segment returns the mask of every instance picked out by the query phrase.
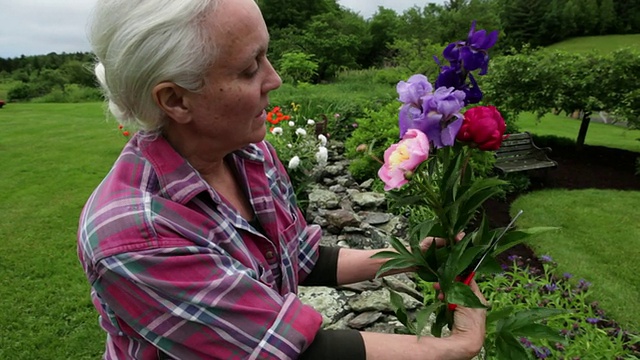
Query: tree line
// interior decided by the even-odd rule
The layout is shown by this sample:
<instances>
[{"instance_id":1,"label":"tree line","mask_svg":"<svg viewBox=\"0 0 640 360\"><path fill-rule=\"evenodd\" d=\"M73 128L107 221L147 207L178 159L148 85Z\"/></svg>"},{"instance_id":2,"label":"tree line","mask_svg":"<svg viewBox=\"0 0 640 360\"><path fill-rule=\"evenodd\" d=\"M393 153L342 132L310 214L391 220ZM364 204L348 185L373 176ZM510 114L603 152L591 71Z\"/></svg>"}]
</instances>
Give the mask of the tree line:
<instances>
[{"instance_id":1,"label":"tree line","mask_svg":"<svg viewBox=\"0 0 640 360\"><path fill-rule=\"evenodd\" d=\"M442 48L442 44L465 38L472 20L476 20L478 28L500 30L500 40L492 55L518 53L524 46L545 46L574 36L640 33L640 0L449 0L443 5L430 3L421 8L416 6L401 13L381 6L371 18L366 19L353 11L340 6L336 0L258 0L271 34L270 59L286 79L297 81L314 82L329 81L341 70L392 66L412 61L408 57L431 59L430 49ZM12 80L20 83L12 94L15 101L41 96L54 89L65 92L64 84L75 84L81 87L95 87L95 80L90 70L93 57L91 53L52 54L0 59L0 81ZM414 71L425 71L418 66Z\"/></svg>"}]
</instances>

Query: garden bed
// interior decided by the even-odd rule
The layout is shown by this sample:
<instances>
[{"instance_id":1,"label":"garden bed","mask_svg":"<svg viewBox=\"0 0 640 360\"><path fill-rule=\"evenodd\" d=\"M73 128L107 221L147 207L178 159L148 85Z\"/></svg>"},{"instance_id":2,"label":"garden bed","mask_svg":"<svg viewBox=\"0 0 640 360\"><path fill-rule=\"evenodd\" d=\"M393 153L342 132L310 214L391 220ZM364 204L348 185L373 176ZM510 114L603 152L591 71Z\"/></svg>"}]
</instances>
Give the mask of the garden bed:
<instances>
[{"instance_id":1,"label":"garden bed","mask_svg":"<svg viewBox=\"0 0 640 360\"><path fill-rule=\"evenodd\" d=\"M585 146L581 151L577 151L571 146L564 147L556 145L553 149L553 157L558 163L558 168L531 174L531 187L526 191L533 191L545 189L560 188L575 190L589 188L640 191L640 176L635 175L635 163L640 154L623 150L594 146ZM491 199L485 203L484 208L492 226L497 227L505 226L510 221L510 204L521 194L511 194L504 200ZM499 259L503 264L510 265L514 255L521 257L524 263L529 266L533 273L542 273L543 265L539 258L539 254L535 254L533 250L525 244L521 244L500 255ZM598 322L599 327L606 329L612 336L617 335L618 325L612 320ZM630 347L640 356L640 344L636 344Z\"/></svg>"}]
</instances>

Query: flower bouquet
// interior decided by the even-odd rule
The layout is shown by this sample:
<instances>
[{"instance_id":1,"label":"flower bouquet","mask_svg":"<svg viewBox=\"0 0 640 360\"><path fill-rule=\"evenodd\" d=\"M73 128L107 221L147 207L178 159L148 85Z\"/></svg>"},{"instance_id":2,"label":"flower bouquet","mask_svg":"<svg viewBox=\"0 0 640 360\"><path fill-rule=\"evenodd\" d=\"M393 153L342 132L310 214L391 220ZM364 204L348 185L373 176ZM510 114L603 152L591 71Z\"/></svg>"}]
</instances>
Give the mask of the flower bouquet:
<instances>
[{"instance_id":1,"label":"flower bouquet","mask_svg":"<svg viewBox=\"0 0 640 360\"><path fill-rule=\"evenodd\" d=\"M433 313L436 321L431 327L431 334L440 337L446 325L452 326L455 305L478 308L486 307L461 280L484 252L495 255L523 241L528 235L550 229L536 228L507 232L495 248L491 247L499 233L504 233L507 229L491 229L481 207L486 200L498 194L506 183L500 179L475 176L469 164L473 151L493 151L500 147L506 127L500 112L493 106L470 106L480 102L483 95L472 72L484 75L488 72L489 57L487 51L497 42L498 32L475 31L475 21L466 40L449 44L442 53L449 65L443 65L436 56L440 71L434 87L425 76L418 74L398 83L397 89L402 106L399 111L399 127L401 140L387 149L384 154L384 162L378 173L395 205L427 208L431 215L418 220L412 219L414 226L410 236L408 248L397 239L391 239L393 250L380 253L375 257L390 259L379 269L379 275L394 269L413 268L422 282L439 282L445 301L435 299L417 313L414 319L409 317L398 294L392 293L391 301L396 310L396 315L406 328L406 332L421 335ZM519 341L520 337L545 338L557 341L564 341L557 331L536 322L558 314L562 310L540 308L517 311L513 308L505 308L488 314L485 353L506 359L526 359L529 355ZM489 256L476 271L480 274L500 273L502 269L496 260ZM446 245L438 248L434 245L423 251L420 242L427 237L445 238Z\"/></svg>"}]
</instances>

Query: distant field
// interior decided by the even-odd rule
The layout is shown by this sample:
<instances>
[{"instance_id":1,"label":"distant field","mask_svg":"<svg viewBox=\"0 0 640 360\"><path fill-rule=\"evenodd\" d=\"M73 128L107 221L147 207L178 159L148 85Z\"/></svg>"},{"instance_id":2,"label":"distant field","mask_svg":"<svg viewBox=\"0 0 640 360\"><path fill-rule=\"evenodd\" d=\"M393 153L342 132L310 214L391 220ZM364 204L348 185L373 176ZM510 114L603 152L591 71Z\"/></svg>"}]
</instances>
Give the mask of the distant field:
<instances>
[{"instance_id":1,"label":"distant field","mask_svg":"<svg viewBox=\"0 0 640 360\"><path fill-rule=\"evenodd\" d=\"M596 51L602 53L608 53L622 48L629 47L640 50L640 34L633 34L629 35L615 35L595 36L574 38L563 41L552 45L546 48L553 50L562 50L572 52L585 52Z\"/></svg>"},{"instance_id":2,"label":"distant field","mask_svg":"<svg viewBox=\"0 0 640 360\"><path fill-rule=\"evenodd\" d=\"M589 145L610 147L633 151L640 153L640 130L630 130L625 127L601 123L591 122L585 140L585 144ZM541 135L551 135L568 138L575 141L579 131L581 121L560 115L546 114L540 121L536 121L535 115L530 113L522 113L517 122L517 126L523 131L528 131L534 134Z\"/></svg>"}]
</instances>

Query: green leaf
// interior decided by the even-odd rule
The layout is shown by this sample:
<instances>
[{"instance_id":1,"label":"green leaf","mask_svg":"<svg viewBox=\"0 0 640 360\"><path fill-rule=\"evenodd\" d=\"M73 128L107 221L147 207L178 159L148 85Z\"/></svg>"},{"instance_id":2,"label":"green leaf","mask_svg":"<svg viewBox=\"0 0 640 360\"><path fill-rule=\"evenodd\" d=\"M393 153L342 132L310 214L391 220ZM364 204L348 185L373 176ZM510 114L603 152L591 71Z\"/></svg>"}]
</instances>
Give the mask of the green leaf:
<instances>
[{"instance_id":1,"label":"green leaf","mask_svg":"<svg viewBox=\"0 0 640 360\"><path fill-rule=\"evenodd\" d=\"M408 318L403 299L399 294L392 290L389 290L390 294L390 301L396 315L399 321L408 328L411 326L408 321Z\"/></svg>"},{"instance_id":2,"label":"green leaf","mask_svg":"<svg viewBox=\"0 0 640 360\"><path fill-rule=\"evenodd\" d=\"M478 228L473 236L472 243L475 245L488 245L493 237L490 233L488 217L486 215L484 211L482 213L481 222Z\"/></svg>"},{"instance_id":3,"label":"green leaf","mask_svg":"<svg viewBox=\"0 0 640 360\"><path fill-rule=\"evenodd\" d=\"M497 274L503 272L503 270L500 263L493 257L489 256L487 256L476 272L476 274Z\"/></svg>"},{"instance_id":4,"label":"green leaf","mask_svg":"<svg viewBox=\"0 0 640 360\"><path fill-rule=\"evenodd\" d=\"M506 333L499 333L497 337L495 342L497 359L502 360L510 360L519 359L517 360L531 359L531 355L523 346L512 334Z\"/></svg>"},{"instance_id":5,"label":"green leaf","mask_svg":"<svg viewBox=\"0 0 640 360\"><path fill-rule=\"evenodd\" d=\"M503 324L503 328L504 328L510 331L513 331L522 327L544 319L566 313L568 311L561 309L539 308L532 308L518 311Z\"/></svg>"},{"instance_id":6,"label":"green leaf","mask_svg":"<svg viewBox=\"0 0 640 360\"><path fill-rule=\"evenodd\" d=\"M487 308L475 294L470 287L460 282L454 282L450 287L445 294L447 303L458 304L466 307L475 308Z\"/></svg>"},{"instance_id":7,"label":"green leaf","mask_svg":"<svg viewBox=\"0 0 640 360\"><path fill-rule=\"evenodd\" d=\"M561 228L555 227L531 227L533 228L521 229L511 231L504 236L501 240L499 245L494 252L494 254L499 254L516 245L521 243L525 241L529 236L546 232L551 231L558 230Z\"/></svg>"},{"instance_id":8,"label":"green leaf","mask_svg":"<svg viewBox=\"0 0 640 360\"><path fill-rule=\"evenodd\" d=\"M421 309L416 315L416 332L419 337L422 334L423 330L428 323L430 316L438 307L443 304L439 302L435 302L430 305L426 307Z\"/></svg>"},{"instance_id":9,"label":"green leaf","mask_svg":"<svg viewBox=\"0 0 640 360\"><path fill-rule=\"evenodd\" d=\"M445 325L447 325L447 306L443 305L437 309L436 314L436 320L432 326L431 332L433 336L437 337L441 337L442 335L442 330Z\"/></svg>"},{"instance_id":10,"label":"green leaf","mask_svg":"<svg viewBox=\"0 0 640 360\"><path fill-rule=\"evenodd\" d=\"M399 258L403 257L402 255L394 251L380 251L370 257L371 258Z\"/></svg>"},{"instance_id":11,"label":"green leaf","mask_svg":"<svg viewBox=\"0 0 640 360\"><path fill-rule=\"evenodd\" d=\"M391 270L404 269L417 265L414 259L409 259L399 258L397 259L393 259L389 260L383 264L377 272L376 277Z\"/></svg>"},{"instance_id":12,"label":"green leaf","mask_svg":"<svg viewBox=\"0 0 640 360\"><path fill-rule=\"evenodd\" d=\"M462 254L460 258L456 264L456 274L460 274L471 265L481 252L486 249L486 246L474 246L469 248Z\"/></svg>"},{"instance_id":13,"label":"green leaf","mask_svg":"<svg viewBox=\"0 0 640 360\"><path fill-rule=\"evenodd\" d=\"M432 229L436 223L436 219L430 219L420 223L413 227L413 228L410 235L411 238L416 238L416 233L417 235L417 239L421 240L429 236Z\"/></svg>"},{"instance_id":14,"label":"green leaf","mask_svg":"<svg viewBox=\"0 0 640 360\"><path fill-rule=\"evenodd\" d=\"M408 258L413 258L413 256L410 252L400 240L396 237L391 237L389 241L393 248L400 254Z\"/></svg>"},{"instance_id":15,"label":"green leaf","mask_svg":"<svg viewBox=\"0 0 640 360\"><path fill-rule=\"evenodd\" d=\"M548 326L534 323L512 330L513 335L519 337L524 337L536 339L545 339L554 342L565 342L566 338L560 335L558 330L552 328Z\"/></svg>"},{"instance_id":16,"label":"green leaf","mask_svg":"<svg viewBox=\"0 0 640 360\"><path fill-rule=\"evenodd\" d=\"M515 309L514 307L505 307L505 308L494 310L489 311L487 315L486 322L488 324L490 324L494 322L497 322L503 319L507 318L512 314Z\"/></svg>"},{"instance_id":17,"label":"green leaf","mask_svg":"<svg viewBox=\"0 0 640 360\"><path fill-rule=\"evenodd\" d=\"M416 272L416 273L420 278L422 280L426 282L438 282L438 275L424 268L419 268Z\"/></svg>"}]
</instances>

